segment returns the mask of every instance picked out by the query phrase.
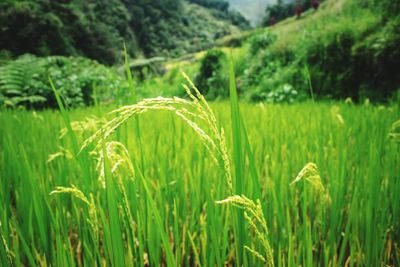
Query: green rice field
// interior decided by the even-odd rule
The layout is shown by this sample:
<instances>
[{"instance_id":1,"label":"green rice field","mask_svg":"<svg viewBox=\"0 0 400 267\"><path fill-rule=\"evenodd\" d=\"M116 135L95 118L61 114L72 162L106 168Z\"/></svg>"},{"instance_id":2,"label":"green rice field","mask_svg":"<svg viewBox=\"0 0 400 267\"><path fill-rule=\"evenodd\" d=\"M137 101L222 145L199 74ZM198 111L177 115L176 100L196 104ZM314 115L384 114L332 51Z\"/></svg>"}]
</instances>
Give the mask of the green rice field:
<instances>
[{"instance_id":1,"label":"green rice field","mask_svg":"<svg viewBox=\"0 0 400 267\"><path fill-rule=\"evenodd\" d=\"M161 98L145 101L110 114L111 107L91 107L61 112L57 110L37 111L1 110L0 115L0 216L1 227L0 258L3 267L11 263L15 266L198 266L400 266L400 186L399 171L400 149L394 123L399 117L399 109L394 106L354 105L348 102L302 103L290 105L237 103L234 98L229 102L213 102L210 111L206 103L195 97L183 100ZM104 126L102 132L94 133L113 118L115 123Z\"/></svg>"}]
</instances>

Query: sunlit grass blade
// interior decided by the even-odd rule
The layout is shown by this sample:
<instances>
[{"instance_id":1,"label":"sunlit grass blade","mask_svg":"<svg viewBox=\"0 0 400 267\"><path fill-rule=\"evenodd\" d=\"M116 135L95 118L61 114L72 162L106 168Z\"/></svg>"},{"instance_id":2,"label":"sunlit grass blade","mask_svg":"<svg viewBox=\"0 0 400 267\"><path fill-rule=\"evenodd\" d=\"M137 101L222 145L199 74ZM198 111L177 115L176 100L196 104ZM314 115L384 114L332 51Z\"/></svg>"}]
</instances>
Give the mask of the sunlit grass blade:
<instances>
[{"instance_id":1,"label":"sunlit grass blade","mask_svg":"<svg viewBox=\"0 0 400 267\"><path fill-rule=\"evenodd\" d=\"M109 223L109 227L111 243L110 252L112 264L114 266L125 266L124 250L124 244L122 238L123 234L121 228L119 212L117 201L116 187L115 182L112 177L108 155L105 150L105 146L103 143L104 167L104 172L106 184L107 207Z\"/></svg>"},{"instance_id":2,"label":"sunlit grass blade","mask_svg":"<svg viewBox=\"0 0 400 267\"><path fill-rule=\"evenodd\" d=\"M151 208L150 211L153 215L156 222L159 233L161 236L163 247L165 251L166 256L167 266L177 266L173 252L169 243L169 238L166 231L165 231L160 214L155 202L152 197L152 195L147 182L145 178L140 174L139 174L143 187L147 196L147 199Z\"/></svg>"},{"instance_id":3,"label":"sunlit grass blade","mask_svg":"<svg viewBox=\"0 0 400 267\"><path fill-rule=\"evenodd\" d=\"M133 103L136 103L137 101L137 97L132 75L129 63L129 55L128 55L126 47L124 42L124 64L126 75L128 82L130 92Z\"/></svg>"},{"instance_id":4,"label":"sunlit grass blade","mask_svg":"<svg viewBox=\"0 0 400 267\"><path fill-rule=\"evenodd\" d=\"M12 255L8 245L3 235L2 231L1 222L0 225L0 258L1 262L6 263L8 263L9 266L13 266L12 261Z\"/></svg>"},{"instance_id":5,"label":"sunlit grass blade","mask_svg":"<svg viewBox=\"0 0 400 267\"><path fill-rule=\"evenodd\" d=\"M234 177L234 189L235 194L243 194L243 185L244 179L243 174L244 168L244 164L242 140L242 130L239 106L236 86L236 82L234 70L233 60L231 58L230 63L230 99L231 117L231 121L233 144L233 149ZM239 212L237 212L235 232L236 258L237 256L238 265L243 265L244 238L244 220L243 215Z\"/></svg>"},{"instance_id":6,"label":"sunlit grass blade","mask_svg":"<svg viewBox=\"0 0 400 267\"><path fill-rule=\"evenodd\" d=\"M262 196L262 190L261 185L259 181L259 175L257 171L256 159L255 158L250 142L247 132L246 126L243 119L242 115L240 113L241 124L243 132L243 136L246 154L248 158L249 170L250 174L252 178L252 193L254 198L259 200Z\"/></svg>"},{"instance_id":7,"label":"sunlit grass blade","mask_svg":"<svg viewBox=\"0 0 400 267\"><path fill-rule=\"evenodd\" d=\"M53 83L51 78L49 76L49 82L56 98L57 103L59 107L65 126L67 129L68 134L72 143L73 155L75 159L78 163L79 164L84 177L83 181L86 186L84 187L86 188L90 182L90 175L89 166L87 162L86 163L86 158L84 152L81 157L78 157L79 152L80 152L78 143L76 135L71 126L71 121L68 114L62 101L59 93L55 87Z\"/></svg>"},{"instance_id":8,"label":"sunlit grass blade","mask_svg":"<svg viewBox=\"0 0 400 267\"><path fill-rule=\"evenodd\" d=\"M58 105L66 127L68 131L69 136L70 136L74 152L74 156L76 156L79 150L79 146L75 135L73 130L72 129L71 125L71 121L63 103L63 102L58 92L53 83L52 79L49 76L49 82L50 84L56 99Z\"/></svg>"},{"instance_id":9,"label":"sunlit grass blade","mask_svg":"<svg viewBox=\"0 0 400 267\"><path fill-rule=\"evenodd\" d=\"M199 256L196 245L194 242L194 238L190 233L188 230L187 234L189 238L192 249L195 257L195 261L197 266L201 267L200 257Z\"/></svg>"},{"instance_id":10,"label":"sunlit grass blade","mask_svg":"<svg viewBox=\"0 0 400 267\"><path fill-rule=\"evenodd\" d=\"M137 96L131 71L131 69L129 63L129 56L126 49L125 42L124 45L124 50L125 68L126 76L128 81L130 93L131 93L132 103L135 104L137 103ZM135 128L136 138L140 155L141 169L142 172L144 172L145 164L143 151L141 138L140 123L140 119L138 118L134 118L134 122Z\"/></svg>"}]
</instances>

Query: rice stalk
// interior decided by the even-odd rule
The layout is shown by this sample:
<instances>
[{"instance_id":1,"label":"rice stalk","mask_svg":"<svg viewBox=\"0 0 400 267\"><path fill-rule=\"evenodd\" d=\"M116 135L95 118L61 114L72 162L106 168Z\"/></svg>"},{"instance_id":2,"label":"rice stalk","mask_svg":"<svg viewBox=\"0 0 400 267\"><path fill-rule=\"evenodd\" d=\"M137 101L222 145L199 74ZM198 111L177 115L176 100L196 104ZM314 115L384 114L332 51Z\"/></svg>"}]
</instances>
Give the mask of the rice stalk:
<instances>
[{"instance_id":1,"label":"rice stalk","mask_svg":"<svg viewBox=\"0 0 400 267\"><path fill-rule=\"evenodd\" d=\"M184 72L182 74L189 84L191 88L186 85L183 85L191 101L176 97L168 98L160 97L145 99L135 104L121 107L111 112L111 114L116 114L116 116L105 124L91 136L85 140L80 150L82 151L94 142L95 150L99 150L102 140L106 140L122 125L131 117L145 113L149 111L154 111L158 110L171 112L183 120L198 136L214 161L224 169L225 177L230 191L233 191L232 182L231 167L227 150L226 139L223 128L218 128L216 118L214 113L204 97ZM199 126L200 121L204 127Z\"/></svg>"},{"instance_id":2,"label":"rice stalk","mask_svg":"<svg viewBox=\"0 0 400 267\"><path fill-rule=\"evenodd\" d=\"M135 171L130 158L129 153L126 148L122 143L116 141L106 142L105 148L106 147L105 151L107 155L110 165L111 169L111 173L120 179L124 171L128 172L129 177L133 179ZM105 188L104 156L105 156L102 150L101 150L98 157L97 162L98 160L97 168L99 175L98 179L103 188Z\"/></svg>"},{"instance_id":3,"label":"rice stalk","mask_svg":"<svg viewBox=\"0 0 400 267\"><path fill-rule=\"evenodd\" d=\"M93 195L91 193L90 196L90 200L86 197L82 191L78 189L75 185L71 185L71 187L56 187L56 189L50 192L50 195L60 194L65 193L70 194L76 198L80 199L82 201L88 206L89 214L88 222L91 226L94 232L96 239L97 239L99 235L98 221L96 208Z\"/></svg>"},{"instance_id":4,"label":"rice stalk","mask_svg":"<svg viewBox=\"0 0 400 267\"><path fill-rule=\"evenodd\" d=\"M73 156L71 152L67 149L63 147L59 146L60 150L61 151L55 152L57 153L50 154L46 162L48 164L55 160L56 159L60 157L63 157L70 160L71 159L73 159Z\"/></svg>"},{"instance_id":5,"label":"rice stalk","mask_svg":"<svg viewBox=\"0 0 400 267\"><path fill-rule=\"evenodd\" d=\"M261 204L259 200L257 199L256 203L243 195L234 195L220 201L216 201L217 204L230 204L234 206L239 208L244 209L244 216L245 220L249 223L250 227L254 232L257 240L261 243L265 253L265 257L259 252L254 249L244 245L244 248L257 258L264 262L267 266L274 267L273 251L269 243L268 238L269 233L266 221L263 213Z\"/></svg>"},{"instance_id":6,"label":"rice stalk","mask_svg":"<svg viewBox=\"0 0 400 267\"><path fill-rule=\"evenodd\" d=\"M388 135L389 138L395 142L400 142L400 120L397 120L397 121L393 123L390 129L390 131Z\"/></svg>"},{"instance_id":7,"label":"rice stalk","mask_svg":"<svg viewBox=\"0 0 400 267\"><path fill-rule=\"evenodd\" d=\"M187 231L187 234L189 238L190 244L192 248L194 256L195 262L196 265L197 263L197 266L201 267L200 259L199 254L197 250L196 246L194 242L195 235L191 235L189 231Z\"/></svg>"},{"instance_id":8,"label":"rice stalk","mask_svg":"<svg viewBox=\"0 0 400 267\"><path fill-rule=\"evenodd\" d=\"M12 262L14 262L12 260L13 254L9 248L5 239L2 232L1 221L0 224L0 232L1 240L3 245L4 251L6 255L9 265L10 266L12 266Z\"/></svg>"},{"instance_id":9,"label":"rice stalk","mask_svg":"<svg viewBox=\"0 0 400 267\"><path fill-rule=\"evenodd\" d=\"M80 121L72 121L71 124L71 129L75 132L81 134L94 132L95 131L106 122L104 118L99 118L95 116L89 116L91 117L87 117ZM59 139L63 139L68 132L68 129L65 127L60 130Z\"/></svg>"},{"instance_id":10,"label":"rice stalk","mask_svg":"<svg viewBox=\"0 0 400 267\"><path fill-rule=\"evenodd\" d=\"M325 189L322 183L322 182L318 169L317 165L314 163L307 163L292 182L291 181L290 185L295 185L293 184L300 182L298 181L304 180L308 182L315 188L320 191L324 191Z\"/></svg>"},{"instance_id":11,"label":"rice stalk","mask_svg":"<svg viewBox=\"0 0 400 267\"><path fill-rule=\"evenodd\" d=\"M122 194L124 207L126 214L127 215L132 236L132 240L136 239L134 238L135 229L135 224L129 205L129 199L122 179L127 173L129 178L134 179L135 172L129 153L127 149L122 143L116 141L112 141L105 144L105 149L101 150L98 160L97 169L99 173L99 181L104 189L106 186L106 182L105 169L106 159L110 167L111 175L116 178L117 184Z\"/></svg>"},{"instance_id":12,"label":"rice stalk","mask_svg":"<svg viewBox=\"0 0 400 267\"><path fill-rule=\"evenodd\" d=\"M331 115L334 120L335 121L340 124L343 125L344 125L345 122L342 115L341 115L339 106L334 105L333 107L332 105L331 111Z\"/></svg>"},{"instance_id":13,"label":"rice stalk","mask_svg":"<svg viewBox=\"0 0 400 267\"><path fill-rule=\"evenodd\" d=\"M47 267L47 264L45 255L40 253L40 252L35 249L33 249L33 253L37 263L37 266L43 267Z\"/></svg>"},{"instance_id":14,"label":"rice stalk","mask_svg":"<svg viewBox=\"0 0 400 267\"><path fill-rule=\"evenodd\" d=\"M345 104L352 105L354 104L352 98L351 97L347 97L344 102Z\"/></svg>"},{"instance_id":15,"label":"rice stalk","mask_svg":"<svg viewBox=\"0 0 400 267\"><path fill-rule=\"evenodd\" d=\"M258 258L258 259L264 263L268 262L267 261L264 257L265 256L263 256L258 252L256 250L245 245L244 248L245 249L251 254Z\"/></svg>"}]
</instances>

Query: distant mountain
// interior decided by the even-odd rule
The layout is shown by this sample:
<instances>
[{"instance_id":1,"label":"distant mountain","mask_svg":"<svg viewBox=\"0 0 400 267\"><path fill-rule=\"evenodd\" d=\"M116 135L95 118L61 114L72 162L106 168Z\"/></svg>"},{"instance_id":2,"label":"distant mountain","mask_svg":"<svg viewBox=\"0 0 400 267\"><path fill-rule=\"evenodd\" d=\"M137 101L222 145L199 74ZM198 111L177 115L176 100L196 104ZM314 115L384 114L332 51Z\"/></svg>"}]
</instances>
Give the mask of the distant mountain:
<instances>
[{"instance_id":1,"label":"distant mountain","mask_svg":"<svg viewBox=\"0 0 400 267\"><path fill-rule=\"evenodd\" d=\"M276 4L277 0L227 0L230 4L231 8L236 10L240 12L246 19L250 21L253 26L255 26L259 23L260 23L262 18L265 13L266 7L271 4Z\"/></svg>"}]
</instances>

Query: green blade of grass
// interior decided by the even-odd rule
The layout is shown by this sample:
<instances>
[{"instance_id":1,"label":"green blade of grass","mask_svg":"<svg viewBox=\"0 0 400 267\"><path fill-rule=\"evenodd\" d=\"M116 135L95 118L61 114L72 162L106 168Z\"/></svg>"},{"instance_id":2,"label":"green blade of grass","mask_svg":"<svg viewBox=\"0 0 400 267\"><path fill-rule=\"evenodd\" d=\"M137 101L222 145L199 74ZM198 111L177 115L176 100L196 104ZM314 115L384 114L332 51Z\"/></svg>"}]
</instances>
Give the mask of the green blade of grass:
<instances>
[{"instance_id":1,"label":"green blade of grass","mask_svg":"<svg viewBox=\"0 0 400 267\"><path fill-rule=\"evenodd\" d=\"M155 202L152 197L151 192L148 186L147 182L141 173L137 174L139 176L146 194L148 202L150 206L150 211L153 215L157 225L158 230L161 236L161 240L165 251L166 256L167 266L177 266L174 255L169 243L169 238L166 231L165 231L160 214L159 210L158 210Z\"/></svg>"},{"instance_id":2,"label":"green blade of grass","mask_svg":"<svg viewBox=\"0 0 400 267\"><path fill-rule=\"evenodd\" d=\"M60 95L54 85L51 78L49 76L49 82L56 98L56 100L63 118L64 123L72 143L73 155L75 159L78 163L80 167L83 174L83 180L85 187L85 189L89 188L90 182L91 181L90 176L89 165L86 161L86 154L82 157L78 157L79 152L80 150L76 136L71 126L71 121L62 101ZM84 153L86 152L81 152Z\"/></svg>"},{"instance_id":3,"label":"green blade of grass","mask_svg":"<svg viewBox=\"0 0 400 267\"><path fill-rule=\"evenodd\" d=\"M231 118L232 135L233 141L234 176L234 188L235 194L240 195L243 193L243 175L244 165L243 156L242 135L242 131L240 117L240 113L237 93L236 84L233 61L231 57L230 64L230 96ZM236 226L235 233L236 231L235 239L237 263L239 267L243 264L244 241L244 220L242 212L236 211Z\"/></svg>"},{"instance_id":4,"label":"green blade of grass","mask_svg":"<svg viewBox=\"0 0 400 267\"><path fill-rule=\"evenodd\" d=\"M314 102L314 96L313 89L312 85L310 72L307 64L305 64L305 70L307 78L307 79L309 86L310 94L312 102Z\"/></svg>"},{"instance_id":5,"label":"green blade of grass","mask_svg":"<svg viewBox=\"0 0 400 267\"><path fill-rule=\"evenodd\" d=\"M57 103L61 112L63 119L72 143L74 155L76 157L79 151L79 148L77 140L71 126L71 122L68 114L63 103L59 94L53 83L52 79L49 76L49 82L56 98Z\"/></svg>"},{"instance_id":6,"label":"green blade of grass","mask_svg":"<svg viewBox=\"0 0 400 267\"><path fill-rule=\"evenodd\" d=\"M132 76L131 70L129 64L128 54L126 49L125 42L124 44L124 55L125 69L126 75L128 82L133 104L137 104L137 96ZM143 151L142 146L141 136L140 125L140 121L138 117L134 117L136 118L133 118L135 127L135 132L136 134L138 147L140 155L141 171L144 172L144 164L145 164Z\"/></svg>"},{"instance_id":7,"label":"green blade of grass","mask_svg":"<svg viewBox=\"0 0 400 267\"><path fill-rule=\"evenodd\" d=\"M13 266L12 261L12 259L10 253L9 253L7 244L2 232L2 228L0 224L0 258L1 262L6 263L8 263L9 266Z\"/></svg>"},{"instance_id":8,"label":"green blade of grass","mask_svg":"<svg viewBox=\"0 0 400 267\"><path fill-rule=\"evenodd\" d=\"M124 63L126 75L128 82L130 92L133 103L134 105L137 101L137 97L136 92L134 86L131 70L129 64L128 54L127 51L125 43L124 44Z\"/></svg>"},{"instance_id":9,"label":"green blade of grass","mask_svg":"<svg viewBox=\"0 0 400 267\"><path fill-rule=\"evenodd\" d=\"M201 264L198 252L196 246L194 242L193 236L191 235L189 231L187 231L187 234L189 238L190 242L190 244L192 248L195 258L195 263L200 267L201 267Z\"/></svg>"},{"instance_id":10,"label":"green blade of grass","mask_svg":"<svg viewBox=\"0 0 400 267\"><path fill-rule=\"evenodd\" d=\"M117 200L116 190L116 186L111 173L110 165L107 152L103 142L104 167L104 171L106 183L106 187L107 205L108 209L111 244L111 255L113 266L125 266L124 253L124 247L122 237L123 234L121 229L119 212Z\"/></svg>"},{"instance_id":11,"label":"green blade of grass","mask_svg":"<svg viewBox=\"0 0 400 267\"><path fill-rule=\"evenodd\" d=\"M242 116L240 116L243 133L243 137L245 146L246 154L248 158L249 168L250 174L252 178L253 192L253 199L261 199L262 195L261 190L261 186L259 180L259 176L257 170L256 162L255 159L250 143L248 136L246 127Z\"/></svg>"}]
</instances>

